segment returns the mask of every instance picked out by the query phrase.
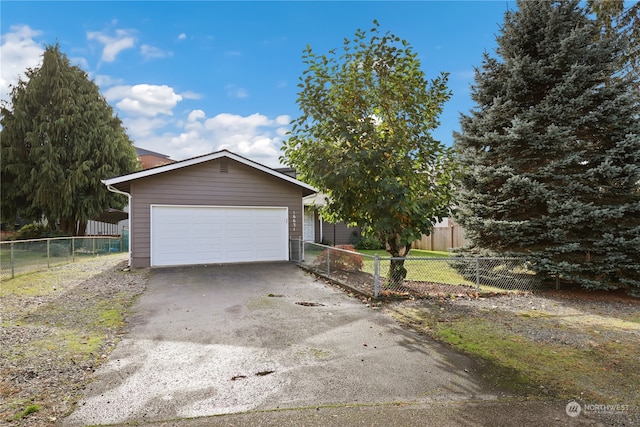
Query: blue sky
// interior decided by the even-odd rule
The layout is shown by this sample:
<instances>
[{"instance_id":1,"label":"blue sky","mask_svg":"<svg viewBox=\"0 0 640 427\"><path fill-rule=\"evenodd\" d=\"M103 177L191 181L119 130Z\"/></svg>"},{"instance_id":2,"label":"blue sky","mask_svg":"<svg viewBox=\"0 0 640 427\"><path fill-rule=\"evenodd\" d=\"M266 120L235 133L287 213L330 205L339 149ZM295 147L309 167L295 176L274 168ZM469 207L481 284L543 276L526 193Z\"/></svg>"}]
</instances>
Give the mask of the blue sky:
<instances>
[{"instance_id":1,"label":"blue sky","mask_svg":"<svg viewBox=\"0 0 640 427\"><path fill-rule=\"evenodd\" d=\"M303 72L302 52L308 43L317 54L341 47L344 38L352 38L357 28L370 29L375 18L383 31L389 31L407 40L418 54L428 79L443 71L450 73L449 87L454 97L445 105L440 126L433 135L448 146L452 143L452 131L459 129L459 112L468 112L473 105L469 95L473 77L473 68L480 65L483 51L494 52L495 40L507 8L515 8L514 3L505 1L320 2L284 1L278 2L154 1L132 2L56 2L8 1L0 2L0 98L8 100L8 88L26 68L39 65L45 45L59 43L61 50L96 82L125 125L136 146L166 154L179 160L225 148L271 167L277 166L281 143L286 137L290 122L299 112L296 102L299 78Z\"/></svg>"}]
</instances>

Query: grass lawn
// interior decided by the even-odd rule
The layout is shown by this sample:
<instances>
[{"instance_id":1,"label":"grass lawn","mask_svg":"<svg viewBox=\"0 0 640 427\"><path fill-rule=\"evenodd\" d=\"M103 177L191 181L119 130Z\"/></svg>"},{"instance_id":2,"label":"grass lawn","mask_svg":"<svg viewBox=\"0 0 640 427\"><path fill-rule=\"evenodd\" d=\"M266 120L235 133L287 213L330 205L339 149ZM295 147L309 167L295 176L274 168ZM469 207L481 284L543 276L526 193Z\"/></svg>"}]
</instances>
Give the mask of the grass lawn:
<instances>
[{"instance_id":1,"label":"grass lawn","mask_svg":"<svg viewBox=\"0 0 640 427\"><path fill-rule=\"evenodd\" d=\"M588 403L627 405L628 410L637 412L640 408L640 375L637 368L637 334L640 330L640 314L618 314L614 312L592 312L589 303L577 303L570 298L563 302L553 299L547 300L548 306L536 304L536 311L480 307L425 301L419 305L398 303L387 307L388 313L403 323L481 361L484 368L482 374L490 382L524 395L567 399L578 399ZM575 309L564 314L554 313L555 307L563 304L576 305ZM577 337L572 339L557 340L552 337L565 335ZM638 425L622 423L614 425Z\"/></svg>"},{"instance_id":2,"label":"grass lawn","mask_svg":"<svg viewBox=\"0 0 640 427\"><path fill-rule=\"evenodd\" d=\"M432 251L413 249L409 253L409 258L420 258L424 257L427 258L447 258L452 256L449 252L437 251ZM358 250L360 253L372 256L377 255L382 258L390 257L390 254L386 250L380 249L378 250Z\"/></svg>"},{"instance_id":3,"label":"grass lawn","mask_svg":"<svg viewBox=\"0 0 640 427\"><path fill-rule=\"evenodd\" d=\"M474 285L457 272L444 258L451 258L451 254L447 252L420 250L412 249L404 264L407 271L407 275L406 280L415 281L423 281L447 284L457 284ZM389 258L390 254L384 250L360 250L359 252L369 256L364 257L364 264L363 271L374 274L374 261L373 256L377 255L381 258ZM390 266L390 261L386 260L381 260L380 265L380 272L381 276L386 277ZM429 258L428 260L415 258Z\"/></svg>"}]
</instances>

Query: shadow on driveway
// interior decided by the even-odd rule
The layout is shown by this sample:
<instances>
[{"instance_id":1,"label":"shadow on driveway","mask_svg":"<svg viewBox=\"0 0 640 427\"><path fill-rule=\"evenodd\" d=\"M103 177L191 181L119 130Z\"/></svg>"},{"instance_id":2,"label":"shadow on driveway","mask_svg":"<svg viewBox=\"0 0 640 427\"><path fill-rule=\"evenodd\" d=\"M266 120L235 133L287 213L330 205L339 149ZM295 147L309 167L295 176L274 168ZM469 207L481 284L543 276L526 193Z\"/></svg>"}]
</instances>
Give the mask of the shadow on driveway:
<instances>
[{"instance_id":1,"label":"shadow on driveway","mask_svg":"<svg viewBox=\"0 0 640 427\"><path fill-rule=\"evenodd\" d=\"M493 401L501 394L479 381L473 361L402 327L384 315L289 263L266 263L156 269L152 271L148 287L133 309L129 331L97 373L76 411L62 423L69 426L95 424L135 423L277 409L350 405L387 405L394 402L434 405L438 402Z\"/></svg>"}]
</instances>

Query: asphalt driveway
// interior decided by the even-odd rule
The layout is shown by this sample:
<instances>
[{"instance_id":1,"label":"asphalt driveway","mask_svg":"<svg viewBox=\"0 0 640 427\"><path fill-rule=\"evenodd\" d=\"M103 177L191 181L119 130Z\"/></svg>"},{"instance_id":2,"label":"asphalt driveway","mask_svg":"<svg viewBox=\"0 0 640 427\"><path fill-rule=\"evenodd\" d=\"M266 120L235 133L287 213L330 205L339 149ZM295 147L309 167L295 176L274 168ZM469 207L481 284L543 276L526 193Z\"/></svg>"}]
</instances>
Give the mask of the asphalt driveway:
<instances>
[{"instance_id":1,"label":"asphalt driveway","mask_svg":"<svg viewBox=\"0 0 640 427\"><path fill-rule=\"evenodd\" d=\"M63 422L67 425L110 424L197 417L257 410L350 404L369 404L397 402L424 402L495 399L498 393L476 379L474 362L432 341L400 327L388 317L288 263L271 263L158 269L152 271L148 288L135 306L130 330L100 369L75 412Z\"/></svg>"}]
</instances>

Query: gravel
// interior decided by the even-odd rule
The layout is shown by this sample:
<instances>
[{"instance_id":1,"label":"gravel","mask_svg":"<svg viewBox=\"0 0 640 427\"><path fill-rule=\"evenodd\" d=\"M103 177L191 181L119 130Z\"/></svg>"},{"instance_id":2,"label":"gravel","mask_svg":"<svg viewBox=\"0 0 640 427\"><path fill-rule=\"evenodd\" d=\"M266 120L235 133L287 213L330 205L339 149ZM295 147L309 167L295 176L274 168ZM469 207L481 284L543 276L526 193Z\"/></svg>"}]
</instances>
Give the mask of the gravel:
<instances>
[{"instance_id":1,"label":"gravel","mask_svg":"<svg viewBox=\"0 0 640 427\"><path fill-rule=\"evenodd\" d=\"M15 426L48 426L54 424L72 410L84 387L91 379L94 371L106 358L126 330L115 311L124 312L145 288L148 276L147 271L123 272L127 264L126 255L106 256L53 268L44 273L23 276L1 283L4 287L0 301L3 315L0 337L0 422L6 421ZM36 411L28 415L23 412L31 406Z\"/></svg>"},{"instance_id":2,"label":"gravel","mask_svg":"<svg viewBox=\"0 0 640 427\"><path fill-rule=\"evenodd\" d=\"M54 425L71 412L97 367L105 360L126 330L126 326L106 327L96 320L96 308L117 300L122 308L129 307L144 290L148 279L148 270L123 271L127 259L122 256L106 256L90 260L53 268L44 276L40 273L30 276L39 281L49 281L42 288L45 292L2 292L0 298L2 309L2 328L0 332L0 425L3 421L15 426L43 426ZM577 347L596 346L607 340L640 340L640 324L638 318L640 300L609 298L589 298L569 293L548 293L544 294L523 294L473 298L467 296L452 298L444 296L436 299L404 301L390 304L441 310L450 318L496 313L508 319L508 326L514 332L540 342L560 343ZM65 330L84 329L87 335L101 333L102 341L87 357L77 357L58 345L65 341ZM15 420L11 419L33 403L39 405L39 411ZM81 338L79 347L92 345L89 339L84 343ZM11 285L10 280L1 285Z\"/></svg>"},{"instance_id":3,"label":"gravel","mask_svg":"<svg viewBox=\"0 0 640 427\"><path fill-rule=\"evenodd\" d=\"M640 325L637 321L640 308L640 300L614 301L610 300L583 299L572 294L555 293L548 295L527 294L515 295L498 295L493 297L476 299L462 298L447 301L446 306L450 311L465 315L470 310L484 312L494 311L501 312L509 319L508 328L513 332L539 342L562 344L580 348L591 346L597 346L599 342L621 340L640 340ZM531 322L530 318L535 318L537 322ZM635 318L635 321L625 320ZM532 323L538 326L532 328ZM564 327L558 328L561 323Z\"/></svg>"}]
</instances>

